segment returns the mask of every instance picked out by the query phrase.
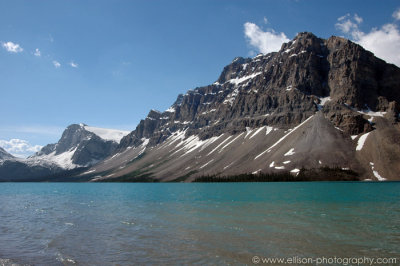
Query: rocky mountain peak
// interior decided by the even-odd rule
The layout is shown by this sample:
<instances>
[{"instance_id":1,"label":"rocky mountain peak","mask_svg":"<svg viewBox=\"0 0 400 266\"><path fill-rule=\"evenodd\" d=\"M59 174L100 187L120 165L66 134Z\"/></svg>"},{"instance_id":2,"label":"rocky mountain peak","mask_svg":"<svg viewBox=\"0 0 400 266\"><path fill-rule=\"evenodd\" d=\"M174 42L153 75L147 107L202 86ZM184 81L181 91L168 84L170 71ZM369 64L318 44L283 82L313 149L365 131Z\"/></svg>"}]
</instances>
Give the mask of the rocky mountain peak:
<instances>
[{"instance_id":1,"label":"rocky mountain peak","mask_svg":"<svg viewBox=\"0 0 400 266\"><path fill-rule=\"evenodd\" d=\"M150 119L159 119L161 116L161 112L157 110L153 110L153 109L148 113L147 118Z\"/></svg>"},{"instance_id":2,"label":"rocky mountain peak","mask_svg":"<svg viewBox=\"0 0 400 266\"><path fill-rule=\"evenodd\" d=\"M336 126L348 134L357 134L372 130L371 124L360 112L367 110L378 112L386 112L391 108L394 117L398 117L398 104L400 100L400 69L386 63L358 45L344 38L333 36L326 40L318 37L309 32L301 32L292 41L283 44L280 51L267 54L260 54L252 58L236 57L229 65L225 66L217 81L210 85L189 90L186 94L178 96L177 100L169 109L162 113L151 111L146 119L142 120L134 131L125 137L121 142L119 149L139 145L146 139L150 139L150 146L159 143L178 130L185 130L187 135L197 135L203 140L226 132L230 133L243 132L248 128L265 125L286 129L298 124L319 110Z\"/></svg>"},{"instance_id":3,"label":"rocky mountain peak","mask_svg":"<svg viewBox=\"0 0 400 266\"><path fill-rule=\"evenodd\" d=\"M46 145L43 149L30 158L35 159L43 159L57 162L61 167L68 168L72 168L80 166L87 166L95 163L105 158L114 152L115 149L118 145L121 137L129 133L123 131L91 127L83 123L79 124L72 124L65 129L58 143Z\"/></svg>"},{"instance_id":4,"label":"rocky mountain peak","mask_svg":"<svg viewBox=\"0 0 400 266\"><path fill-rule=\"evenodd\" d=\"M306 51L310 52L313 51L319 54L323 54L323 52L325 44L325 40L322 39L317 37L313 34L309 32L302 32L297 34L295 38L287 43L282 44L280 52L284 52L288 49L290 49L297 53L297 52Z\"/></svg>"},{"instance_id":5,"label":"rocky mountain peak","mask_svg":"<svg viewBox=\"0 0 400 266\"><path fill-rule=\"evenodd\" d=\"M245 70L245 68L243 69L243 64L245 64L251 61L251 60L252 59L248 58L237 57L232 61L233 62L225 67L224 68L220 76L217 81L218 84L222 84L231 79L236 78L238 74L240 71Z\"/></svg>"},{"instance_id":6,"label":"rocky mountain peak","mask_svg":"<svg viewBox=\"0 0 400 266\"><path fill-rule=\"evenodd\" d=\"M86 125L84 124L73 124L69 126L64 131L61 137L61 138L56 145L56 154L59 154L69 150L74 147L75 147L85 140L89 140L94 134L85 130L84 126Z\"/></svg>"}]
</instances>

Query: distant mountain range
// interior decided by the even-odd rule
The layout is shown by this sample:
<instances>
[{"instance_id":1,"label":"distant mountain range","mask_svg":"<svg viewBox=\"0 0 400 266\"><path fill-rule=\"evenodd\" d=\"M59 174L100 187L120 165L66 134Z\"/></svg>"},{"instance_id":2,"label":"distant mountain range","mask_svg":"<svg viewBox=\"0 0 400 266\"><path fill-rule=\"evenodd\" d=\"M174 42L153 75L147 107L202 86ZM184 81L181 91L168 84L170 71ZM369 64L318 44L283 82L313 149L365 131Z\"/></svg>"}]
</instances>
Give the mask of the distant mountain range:
<instances>
[{"instance_id":1,"label":"distant mountain range","mask_svg":"<svg viewBox=\"0 0 400 266\"><path fill-rule=\"evenodd\" d=\"M326 168L355 173L360 180L400 180L400 115L400 69L377 58L370 52L346 39L334 36L326 40L317 37L311 33L299 33L291 42L283 44L279 52L260 54L253 58L236 58L224 68L218 80L210 85L190 90L184 95L180 95L172 106L164 112L152 110L133 132L100 129L82 125L71 125L64 132L58 143L48 145L35 155L25 160L0 157L0 180L27 180L138 181L191 181L200 176L227 176L248 173L278 173L287 172L294 176L306 170Z\"/></svg>"},{"instance_id":2,"label":"distant mountain range","mask_svg":"<svg viewBox=\"0 0 400 266\"><path fill-rule=\"evenodd\" d=\"M91 127L84 124L74 124L67 127L58 143L47 145L34 155L24 159L11 157L7 158L0 157L0 180L6 180L8 181L19 180L23 181L48 179L55 175L59 174L68 176L68 173L74 173L79 172L79 169L84 169L101 161L113 154L123 136L128 135L128 131Z\"/></svg>"}]
</instances>

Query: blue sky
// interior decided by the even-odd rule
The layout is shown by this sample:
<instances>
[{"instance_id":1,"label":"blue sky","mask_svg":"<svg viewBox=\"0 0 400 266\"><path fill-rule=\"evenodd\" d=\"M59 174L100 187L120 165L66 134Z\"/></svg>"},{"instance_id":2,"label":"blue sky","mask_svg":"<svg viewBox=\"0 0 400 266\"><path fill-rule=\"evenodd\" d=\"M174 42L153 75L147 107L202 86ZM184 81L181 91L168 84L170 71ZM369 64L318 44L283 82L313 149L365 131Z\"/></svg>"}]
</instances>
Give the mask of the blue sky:
<instances>
[{"instance_id":1,"label":"blue sky","mask_svg":"<svg viewBox=\"0 0 400 266\"><path fill-rule=\"evenodd\" d=\"M258 0L228 1L219 0L207 1L98 1L41 1L0 0L0 87L1 97L0 112L0 144L15 154L27 155L42 145L55 142L59 139L64 128L70 124L82 122L94 126L133 130L139 121L146 116L150 109L166 110L175 100L177 95L195 87L213 83L218 77L224 66L229 64L235 56L252 56L259 52L266 52L302 31L310 31L318 36L326 38L332 35L345 36L379 52L399 51L396 45L400 15L396 13L400 7L400 1L334 1L292 0L262 1ZM384 36L394 36L394 42L382 43L379 39L391 39ZM19 144L11 144L10 139L20 139ZM282 38L268 39L271 34Z\"/></svg>"}]
</instances>

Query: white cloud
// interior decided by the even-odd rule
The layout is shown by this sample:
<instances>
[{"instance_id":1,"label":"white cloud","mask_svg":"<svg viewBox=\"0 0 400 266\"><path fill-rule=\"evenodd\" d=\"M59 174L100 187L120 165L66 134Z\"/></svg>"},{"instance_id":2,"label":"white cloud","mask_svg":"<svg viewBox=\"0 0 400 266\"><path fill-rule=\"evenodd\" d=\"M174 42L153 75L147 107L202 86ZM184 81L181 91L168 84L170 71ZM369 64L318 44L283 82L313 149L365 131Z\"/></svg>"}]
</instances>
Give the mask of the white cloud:
<instances>
[{"instance_id":1,"label":"white cloud","mask_svg":"<svg viewBox=\"0 0 400 266\"><path fill-rule=\"evenodd\" d=\"M363 20L360 16L357 15L359 14L355 14L354 17L355 21L359 24L360 24L364 21Z\"/></svg>"},{"instance_id":2,"label":"white cloud","mask_svg":"<svg viewBox=\"0 0 400 266\"><path fill-rule=\"evenodd\" d=\"M54 59L53 64L55 67L56 68L62 67L61 66L61 64L57 61L55 60Z\"/></svg>"},{"instance_id":3,"label":"white cloud","mask_svg":"<svg viewBox=\"0 0 400 266\"><path fill-rule=\"evenodd\" d=\"M284 33L277 33L272 29L264 31L258 26L254 23L246 22L244 25L244 33L247 40L251 46L255 48L258 52L265 53L273 52L279 50L284 42L288 42L290 41Z\"/></svg>"},{"instance_id":4,"label":"white cloud","mask_svg":"<svg viewBox=\"0 0 400 266\"><path fill-rule=\"evenodd\" d=\"M354 41L362 46L366 49L374 53L377 57L381 58L390 63L397 64L395 65L400 66L400 32L397 25L390 23L386 24L379 28L375 28L371 29L369 33L365 33L359 29L359 24L363 21L362 18L355 14L353 18L348 14L338 19L338 23L335 24L336 28L342 32L348 35Z\"/></svg>"},{"instance_id":5,"label":"white cloud","mask_svg":"<svg viewBox=\"0 0 400 266\"><path fill-rule=\"evenodd\" d=\"M394 20L400 20L400 8L398 8L393 14L392 16L396 19Z\"/></svg>"},{"instance_id":6,"label":"white cloud","mask_svg":"<svg viewBox=\"0 0 400 266\"><path fill-rule=\"evenodd\" d=\"M335 24L336 28L343 32L344 33L348 34L352 34L354 32L358 31L358 28L359 24L364 20L356 14L354 16L354 20L356 21L353 21L350 15L351 14L347 14L343 16L338 18L338 23Z\"/></svg>"},{"instance_id":7,"label":"white cloud","mask_svg":"<svg viewBox=\"0 0 400 266\"><path fill-rule=\"evenodd\" d=\"M37 48L36 47L34 54L36 57L40 57L41 55L41 53L39 49Z\"/></svg>"},{"instance_id":8,"label":"white cloud","mask_svg":"<svg viewBox=\"0 0 400 266\"><path fill-rule=\"evenodd\" d=\"M371 32L366 34L360 31L358 38L355 40L366 49L372 51L376 56L381 58L385 60L390 63L397 64L395 65L400 66L400 33L397 25L393 24L387 24L378 29L372 29Z\"/></svg>"},{"instance_id":9,"label":"white cloud","mask_svg":"<svg viewBox=\"0 0 400 266\"><path fill-rule=\"evenodd\" d=\"M265 16L263 19L263 20L265 24L268 24L268 20Z\"/></svg>"},{"instance_id":10,"label":"white cloud","mask_svg":"<svg viewBox=\"0 0 400 266\"><path fill-rule=\"evenodd\" d=\"M7 50L8 52L13 53L18 53L23 51L23 49L20 45L9 41L10 42L3 42L2 44L3 48Z\"/></svg>"},{"instance_id":11,"label":"white cloud","mask_svg":"<svg viewBox=\"0 0 400 266\"><path fill-rule=\"evenodd\" d=\"M0 140L0 146L9 153L17 157L26 157L35 153L36 152L40 151L40 149L44 146L36 145L31 145L28 141L19 139L12 139L8 141L6 140Z\"/></svg>"},{"instance_id":12,"label":"white cloud","mask_svg":"<svg viewBox=\"0 0 400 266\"><path fill-rule=\"evenodd\" d=\"M74 68L78 68L78 64L73 62L72 60L70 63L70 66Z\"/></svg>"}]
</instances>

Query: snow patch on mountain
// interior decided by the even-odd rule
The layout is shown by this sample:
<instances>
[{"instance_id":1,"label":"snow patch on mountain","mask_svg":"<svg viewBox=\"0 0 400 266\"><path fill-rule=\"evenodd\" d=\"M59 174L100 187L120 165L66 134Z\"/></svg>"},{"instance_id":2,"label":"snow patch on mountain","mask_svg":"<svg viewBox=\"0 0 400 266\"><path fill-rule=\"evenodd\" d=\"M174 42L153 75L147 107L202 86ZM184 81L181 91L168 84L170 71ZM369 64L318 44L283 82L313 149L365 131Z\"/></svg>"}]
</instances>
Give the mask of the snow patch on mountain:
<instances>
[{"instance_id":1,"label":"snow patch on mountain","mask_svg":"<svg viewBox=\"0 0 400 266\"><path fill-rule=\"evenodd\" d=\"M164 111L167 112L174 113L176 111L174 107L172 106L170 107L166 110Z\"/></svg>"},{"instance_id":2,"label":"snow patch on mountain","mask_svg":"<svg viewBox=\"0 0 400 266\"><path fill-rule=\"evenodd\" d=\"M326 103L330 101L331 101L331 97L327 96L329 97L325 97L319 98L320 102L319 104L317 103L318 110L321 110Z\"/></svg>"},{"instance_id":3,"label":"snow patch on mountain","mask_svg":"<svg viewBox=\"0 0 400 266\"><path fill-rule=\"evenodd\" d=\"M371 168L372 171L374 176L379 180L377 181L384 181L387 179L385 178L384 178L376 171L374 167L374 163L372 162L370 162Z\"/></svg>"},{"instance_id":4,"label":"snow patch on mountain","mask_svg":"<svg viewBox=\"0 0 400 266\"><path fill-rule=\"evenodd\" d=\"M363 147L368 136L369 136L370 132L367 133L361 136L358 140L358 141L356 149L357 151L362 150Z\"/></svg>"},{"instance_id":5,"label":"snow patch on mountain","mask_svg":"<svg viewBox=\"0 0 400 266\"><path fill-rule=\"evenodd\" d=\"M214 152L221 146L229 140L232 136L229 136L224 140L217 146L211 151L205 156L208 156ZM222 136L225 134L220 135Z\"/></svg>"},{"instance_id":6,"label":"snow patch on mountain","mask_svg":"<svg viewBox=\"0 0 400 266\"><path fill-rule=\"evenodd\" d=\"M300 170L301 169L295 168L290 171L290 172L294 174L296 174L296 176L299 174Z\"/></svg>"},{"instance_id":7,"label":"snow patch on mountain","mask_svg":"<svg viewBox=\"0 0 400 266\"><path fill-rule=\"evenodd\" d=\"M290 156L294 154L295 154L294 149L295 148L291 148L288 152L283 155L286 156Z\"/></svg>"},{"instance_id":8,"label":"snow patch on mountain","mask_svg":"<svg viewBox=\"0 0 400 266\"><path fill-rule=\"evenodd\" d=\"M260 131L264 129L264 127L260 127L262 128L257 129L254 134L253 134L248 138L250 139L257 135Z\"/></svg>"},{"instance_id":9,"label":"snow patch on mountain","mask_svg":"<svg viewBox=\"0 0 400 266\"><path fill-rule=\"evenodd\" d=\"M254 160L258 159L260 157L264 154L271 151L272 147L273 148L281 142L291 134L308 121L314 116L311 116L308 118L300 124L294 128L288 133L281 138L275 143L266 150L255 157Z\"/></svg>"},{"instance_id":10,"label":"snow patch on mountain","mask_svg":"<svg viewBox=\"0 0 400 266\"><path fill-rule=\"evenodd\" d=\"M223 146L219 152L220 153L228 146L231 144L241 136L242 136L244 132L242 133L237 136L232 140L230 142Z\"/></svg>"},{"instance_id":11,"label":"snow patch on mountain","mask_svg":"<svg viewBox=\"0 0 400 266\"><path fill-rule=\"evenodd\" d=\"M253 78L261 74L262 74L262 72L258 72L253 74L245 76L244 76L240 78L231 79L226 82L229 82L233 84L237 85L244 82L245 81Z\"/></svg>"},{"instance_id":12,"label":"snow patch on mountain","mask_svg":"<svg viewBox=\"0 0 400 266\"><path fill-rule=\"evenodd\" d=\"M29 158L25 161L29 164L35 164L44 165L42 164L48 165L55 164L60 167L64 169L73 169L79 166L79 165L74 164L72 158L75 153L77 149L77 147L73 148L72 148L68 151L58 154L56 154L56 151L46 155L37 156Z\"/></svg>"},{"instance_id":13,"label":"snow patch on mountain","mask_svg":"<svg viewBox=\"0 0 400 266\"><path fill-rule=\"evenodd\" d=\"M359 111L356 111L359 113L370 116L375 117L382 117L387 113L385 112L376 112L372 111L367 105L367 108L363 110Z\"/></svg>"},{"instance_id":14,"label":"snow patch on mountain","mask_svg":"<svg viewBox=\"0 0 400 266\"><path fill-rule=\"evenodd\" d=\"M200 167L199 169L201 169L208 165L209 164L215 160L213 159L210 160L210 161Z\"/></svg>"}]
</instances>

